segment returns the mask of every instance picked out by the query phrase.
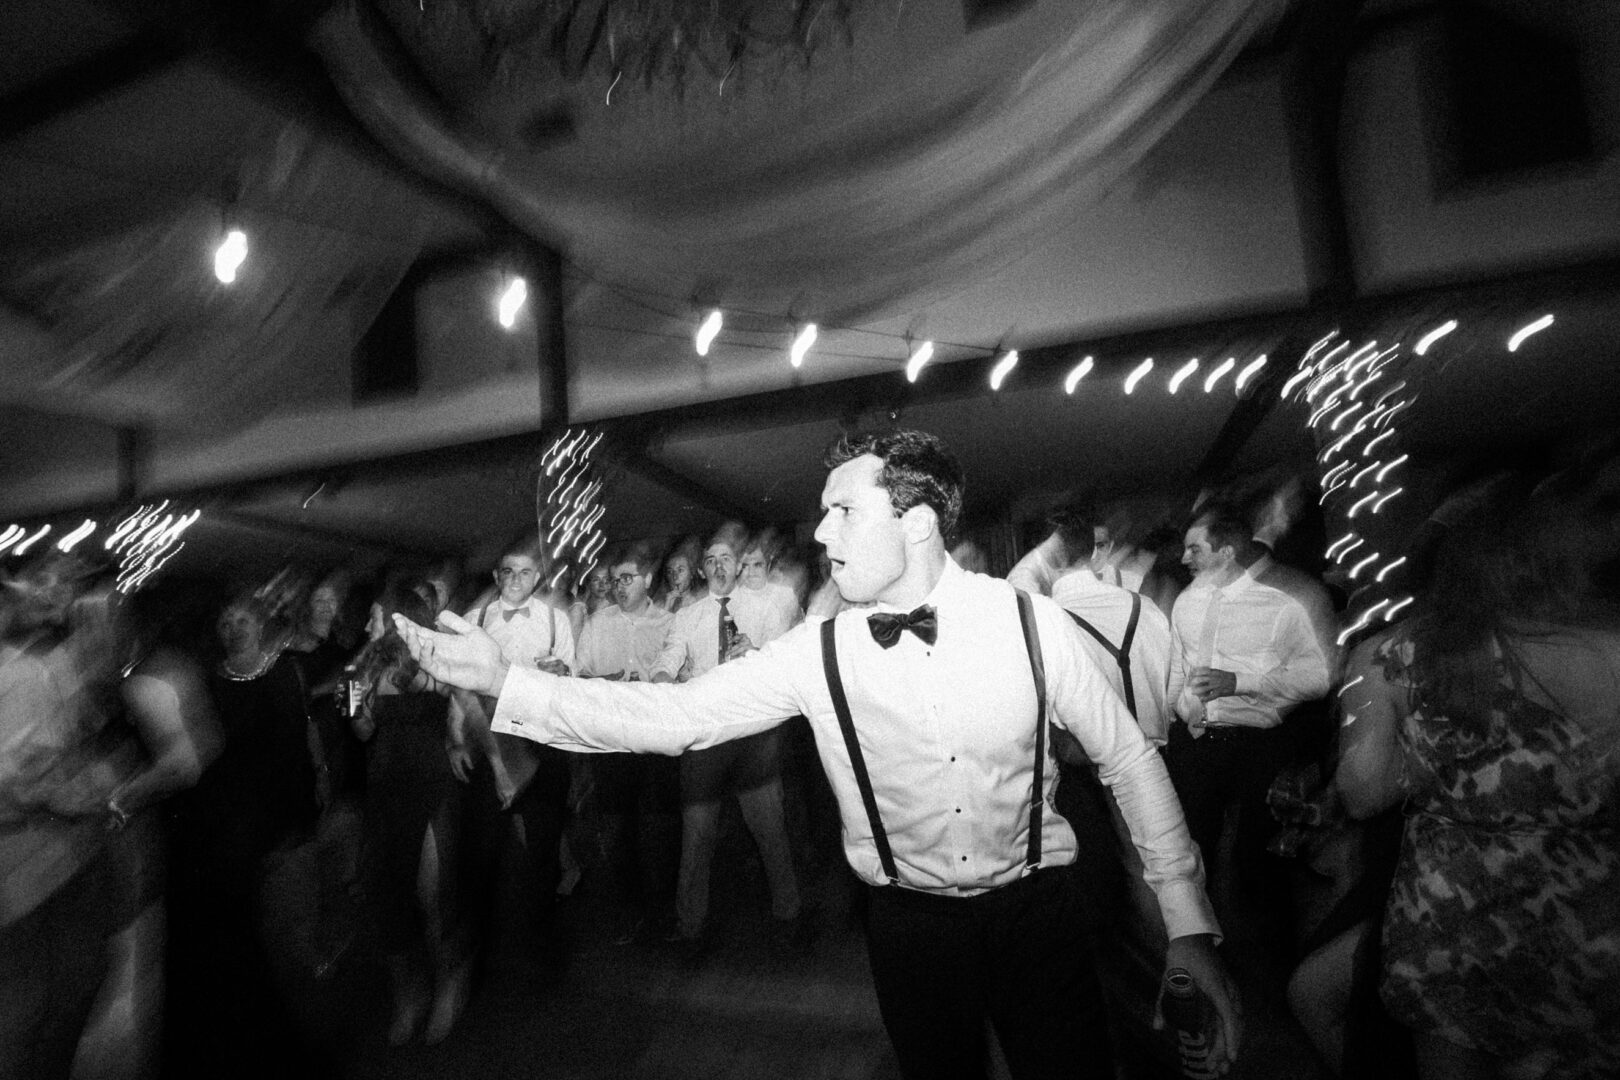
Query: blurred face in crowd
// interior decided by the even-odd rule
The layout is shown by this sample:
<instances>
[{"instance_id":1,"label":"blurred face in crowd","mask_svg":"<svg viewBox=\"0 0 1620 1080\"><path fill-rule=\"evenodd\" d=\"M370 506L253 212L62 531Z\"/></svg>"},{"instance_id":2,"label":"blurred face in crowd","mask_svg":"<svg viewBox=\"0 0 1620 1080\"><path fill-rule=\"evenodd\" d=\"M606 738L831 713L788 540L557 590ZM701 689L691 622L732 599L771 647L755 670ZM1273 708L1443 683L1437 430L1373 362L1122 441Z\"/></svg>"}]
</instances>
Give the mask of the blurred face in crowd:
<instances>
[{"instance_id":1,"label":"blurred face in crowd","mask_svg":"<svg viewBox=\"0 0 1620 1080\"><path fill-rule=\"evenodd\" d=\"M252 653L260 648L263 629L263 624L253 610L241 605L231 605L222 612L216 625L218 635L227 654L239 656Z\"/></svg>"},{"instance_id":2,"label":"blurred face in crowd","mask_svg":"<svg viewBox=\"0 0 1620 1080\"><path fill-rule=\"evenodd\" d=\"M538 565L532 557L520 554L509 554L503 557L494 573L500 592L501 599L508 604L515 606L523 604L534 590L538 580Z\"/></svg>"},{"instance_id":3,"label":"blurred face in crowd","mask_svg":"<svg viewBox=\"0 0 1620 1080\"><path fill-rule=\"evenodd\" d=\"M1097 525L1094 529L1094 547L1090 559L1090 563L1093 569L1100 570L1107 566L1112 554L1112 542L1107 527Z\"/></svg>"},{"instance_id":4,"label":"blurred face in crowd","mask_svg":"<svg viewBox=\"0 0 1620 1080\"><path fill-rule=\"evenodd\" d=\"M624 561L611 569L614 597L619 606L626 611L639 611L646 605L651 583L651 573L644 575L639 572L634 561Z\"/></svg>"},{"instance_id":5,"label":"blurred face in crowd","mask_svg":"<svg viewBox=\"0 0 1620 1080\"><path fill-rule=\"evenodd\" d=\"M1195 577L1215 576L1223 572L1233 562L1234 554L1232 547L1212 548L1207 529L1202 525L1194 525L1185 535L1182 561L1193 573Z\"/></svg>"},{"instance_id":6,"label":"blurred face in crowd","mask_svg":"<svg viewBox=\"0 0 1620 1080\"><path fill-rule=\"evenodd\" d=\"M692 585L692 577L693 569L686 555L674 555L667 561L665 573L670 591L678 595L683 594L689 591Z\"/></svg>"},{"instance_id":7,"label":"blurred face in crowd","mask_svg":"<svg viewBox=\"0 0 1620 1080\"><path fill-rule=\"evenodd\" d=\"M815 532L815 539L824 545L831 564L831 574L845 600L856 604L881 600L901 582L906 570L908 540L903 516L896 514L888 492L876 482L884 464L876 455L862 455L839 466L830 473L821 498L824 514ZM906 513L927 512L926 508L914 507Z\"/></svg>"},{"instance_id":8,"label":"blurred face in crowd","mask_svg":"<svg viewBox=\"0 0 1620 1080\"><path fill-rule=\"evenodd\" d=\"M329 629L338 612L339 600L336 590L331 585L320 585L312 592L310 600L310 614L313 629L323 633Z\"/></svg>"},{"instance_id":9,"label":"blurred face in crowd","mask_svg":"<svg viewBox=\"0 0 1620 1080\"><path fill-rule=\"evenodd\" d=\"M768 570L766 559L762 551L756 549L746 552L741 559L739 573L740 582L744 587L754 591L762 589L766 586Z\"/></svg>"},{"instance_id":10,"label":"blurred face in crowd","mask_svg":"<svg viewBox=\"0 0 1620 1080\"><path fill-rule=\"evenodd\" d=\"M73 582L65 578L58 567L49 565L36 565L21 573L16 581L6 586L9 594L6 599L11 610L11 629L22 632L63 625L76 590Z\"/></svg>"},{"instance_id":11,"label":"blurred face in crowd","mask_svg":"<svg viewBox=\"0 0 1620 1080\"><path fill-rule=\"evenodd\" d=\"M369 641L374 642L378 641L387 633L387 625L381 605L374 602L370 608L368 621L366 627Z\"/></svg>"},{"instance_id":12,"label":"blurred face in crowd","mask_svg":"<svg viewBox=\"0 0 1620 1080\"><path fill-rule=\"evenodd\" d=\"M728 595L736 583L739 566L736 554L730 546L722 541L711 545L705 552L703 566L709 585L710 593L718 597Z\"/></svg>"},{"instance_id":13,"label":"blurred face in crowd","mask_svg":"<svg viewBox=\"0 0 1620 1080\"><path fill-rule=\"evenodd\" d=\"M587 579L587 588L592 600L602 600L608 596L612 588L613 583L610 579L610 570L604 566L592 571Z\"/></svg>"}]
</instances>

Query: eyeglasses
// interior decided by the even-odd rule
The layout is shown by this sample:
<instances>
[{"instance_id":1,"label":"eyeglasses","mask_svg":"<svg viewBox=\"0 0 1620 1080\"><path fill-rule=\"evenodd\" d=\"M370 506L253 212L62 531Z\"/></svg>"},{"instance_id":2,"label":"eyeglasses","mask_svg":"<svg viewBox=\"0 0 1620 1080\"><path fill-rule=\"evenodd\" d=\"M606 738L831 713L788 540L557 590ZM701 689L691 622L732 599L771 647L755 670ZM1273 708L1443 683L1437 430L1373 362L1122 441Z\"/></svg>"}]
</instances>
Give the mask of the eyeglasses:
<instances>
[{"instance_id":1,"label":"eyeglasses","mask_svg":"<svg viewBox=\"0 0 1620 1080\"><path fill-rule=\"evenodd\" d=\"M630 585L640 576L635 573L622 573L611 578L611 581L619 585Z\"/></svg>"}]
</instances>

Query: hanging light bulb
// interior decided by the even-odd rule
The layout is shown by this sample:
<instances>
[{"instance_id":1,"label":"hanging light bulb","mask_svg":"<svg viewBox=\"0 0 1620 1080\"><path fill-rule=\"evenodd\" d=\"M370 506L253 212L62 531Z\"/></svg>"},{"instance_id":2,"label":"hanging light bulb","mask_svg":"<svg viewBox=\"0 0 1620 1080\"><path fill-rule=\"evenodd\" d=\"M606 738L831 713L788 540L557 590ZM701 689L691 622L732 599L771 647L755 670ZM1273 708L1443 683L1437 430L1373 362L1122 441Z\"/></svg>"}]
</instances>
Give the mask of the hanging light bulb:
<instances>
[{"instance_id":1,"label":"hanging light bulb","mask_svg":"<svg viewBox=\"0 0 1620 1080\"><path fill-rule=\"evenodd\" d=\"M817 339L818 329L815 323L806 323L795 339L790 349L790 362L793 368L797 368L801 366L809 350Z\"/></svg>"},{"instance_id":2,"label":"hanging light bulb","mask_svg":"<svg viewBox=\"0 0 1620 1080\"><path fill-rule=\"evenodd\" d=\"M214 271L218 280L225 285L236 281L237 272L245 261L248 252L246 236L240 229L231 229L216 251L214 259Z\"/></svg>"},{"instance_id":3,"label":"hanging light bulb","mask_svg":"<svg viewBox=\"0 0 1620 1080\"><path fill-rule=\"evenodd\" d=\"M56 544L57 549L64 553L70 553L75 546L94 532L97 526L93 520L87 518L80 526L62 537Z\"/></svg>"},{"instance_id":4,"label":"hanging light bulb","mask_svg":"<svg viewBox=\"0 0 1620 1080\"><path fill-rule=\"evenodd\" d=\"M695 339L695 348L699 356L706 356L712 344L721 330L723 323L723 316L721 311L717 308L712 309L698 328Z\"/></svg>"},{"instance_id":5,"label":"hanging light bulb","mask_svg":"<svg viewBox=\"0 0 1620 1080\"><path fill-rule=\"evenodd\" d=\"M527 300L528 291L525 278L514 275L499 299L498 306L498 318L501 326L509 330L514 327L517 314Z\"/></svg>"},{"instance_id":6,"label":"hanging light bulb","mask_svg":"<svg viewBox=\"0 0 1620 1080\"><path fill-rule=\"evenodd\" d=\"M1241 392L1251 378L1261 370L1268 363L1268 356L1262 354L1243 368L1239 373L1235 381L1234 387L1236 391Z\"/></svg>"},{"instance_id":7,"label":"hanging light bulb","mask_svg":"<svg viewBox=\"0 0 1620 1080\"><path fill-rule=\"evenodd\" d=\"M1446 322L1423 335L1415 347L1414 351L1418 356L1426 355L1427 351L1441 338L1457 329L1459 323L1453 319Z\"/></svg>"},{"instance_id":8,"label":"hanging light bulb","mask_svg":"<svg viewBox=\"0 0 1620 1080\"><path fill-rule=\"evenodd\" d=\"M1172 375L1167 388L1170 394L1177 394L1181 384L1197 370L1200 362L1198 358L1192 358Z\"/></svg>"},{"instance_id":9,"label":"hanging light bulb","mask_svg":"<svg viewBox=\"0 0 1620 1080\"><path fill-rule=\"evenodd\" d=\"M1072 395L1077 385L1092 369L1094 365L1094 357L1087 355L1067 376L1064 383L1065 394Z\"/></svg>"},{"instance_id":10,"label":"hanging light bulb","mask_svg":"<svg viewBox=\"0 0 1620 1080\"><path fill-rule=\"evenodd\" d=\"M51 525L45 523L37 531L16 545L13 553L18 556L22 556L37 542L51 531Z\"/></svg>"},{"instance_id":11,"label":"hanging light bulb","mask_svg":"<svg viewBox=\"0 0 1620 1080\"><path fill-rule=\"evenodd\" d=\"M909 382L916 382L921 369L932 357L934 349L933 341L924 341L916 349L908 360L906 368L906 377Z\"/></svg>"},{"instance_id":12,"label":"hanging light bulb","mask_svg":"<svg viewBox=\"0 0 1620 1080\"><path fill-rule=\"evenodd\" d=\"M1212 391L1219 380L1232 370L1236 365L1235 357L1228 357L1207 377L1204 383L1204 392L1208 393Z\"/></svg>"},{"instance_id":13,"label":"hanging light bulb","mask_svg":"<svg viewBox=\"0 0 1620 1080\"><path fill-rule=\"evenodd\" d=\"M1018 363L1019 355L1016 350L1009 350L995 366L992 371L989 378L990 387L994 391L999 391L1006 376Z\"/></svg>"},{"instance_id":14,"label":"hanging light bulb","mask_svg":"<svg viewBox=\"0 0 1620 1080\"><path fill-rule=\"evenodd\" d=\"M1127 377L1124 383L1124 394L1132 394L1138 382L1152 370L1154 364L1154 360L1150 357L1143 360Z\"/></svg>"},{"instance_id":15,"label":"hanging light bulb","mask_svg":"<svg viewBox=\"0 0 1620 1080\"><path fill-rule=\"evenodd\" d=\"M1553 315L1547 314L1531 322L1514 333L1510 339L1507 346L1509 352L1516 352L1527 338L1551 326L1554 321Z\"/></svg>"}]
</instances>

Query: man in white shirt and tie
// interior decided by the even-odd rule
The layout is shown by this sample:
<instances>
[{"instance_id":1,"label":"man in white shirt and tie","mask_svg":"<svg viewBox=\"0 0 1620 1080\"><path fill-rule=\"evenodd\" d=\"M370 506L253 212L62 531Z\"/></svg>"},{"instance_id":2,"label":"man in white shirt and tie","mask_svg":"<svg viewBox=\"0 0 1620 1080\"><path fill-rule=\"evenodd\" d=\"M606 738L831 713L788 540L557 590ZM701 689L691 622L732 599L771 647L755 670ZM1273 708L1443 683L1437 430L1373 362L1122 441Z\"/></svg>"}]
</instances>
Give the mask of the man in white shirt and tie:
<instances>
[{"instance_id":1,"label":"man in white shirt and tie","mask_svg":"<svg viewBox=\"0 0 1620 1080\"><path fill-rule=\"evenodd\" d=\"M768 730L797 713L807 717L839 806L847 861L869 888L867 936L880 1012L907 1078L981 1078L986 1064L985 1023L992 1023L1014 1077L1113 1076L1070 865L1075 849L1072 829L1050 807L1056 777L1045 735L1049 719L1075 735L1115 794L1165 921L1168 966L1186 968L1214 1004L1214 1055L1223 1070L1236 1055L1240 1022L1230 981L1214 949L1219 933L1203 889L1202 870L1163 765L1081 642L1079 630L1049 598L1020 598L1006 582L963 571L945 553L961 509L962 471L938 440L926 433L903 431L841 440L830 452L818 540L825 545L839 590L854 605L832 619L808 621L762 649L679 687L579 683L506 668L493 644L454 619L441 620L453 634L400 625L413 653L435 677L500 695L497 727L580 749L641 749L673 754ZM1024 636L1026 624L1038 633L1040 662Z\"/></svg>"},{"instance_id":2,"label":"man in white shirt and tie","mask_svg":"<svg viewBox=\"0 0 1620 1080\"><path fill-rule=\"evenodd\" d=\"M722 800L733 793L758 849L771 896L772 915L786 936L802 935L801 904L787 833L781 776L782 732L775 727L711 747L690 749L680 756L680 785L682 809L681 857L676 899L676 935L691 958L704 949L712 859L718 842ZM663 654L652 669L651 682L686 681L759 649L792 628L796 616L766 592L739 589L740 556L748 539L741 526L731 523L718 530L704 551L703 570L708 582L708 594L683 606L675 615Z\"/></svg>"},{"instance_id":3,"label":"man in white shirt and tie","mask_svg":"<svg viewBox=\"0 0 1620 1080\"><path fill-rule=\"evenodd\" d=\"M1185 811L1188 825L1209 867L1217 860L1227 808L1236 802L1239 816L1233 843L1238 876L1253 891L1264 887L1265 845L1275 827L1264 800L1271 781L1294 753L1296 733L1283 722L1298 705L1327 695L1335 661L1305 605L1284 591L1260 583L1246 572L1246 562L1259 555L1247 521L1226 507L1212 507L1199 514L1186 533L1183 560L1196 577L1175 601L1171 620L1181 646L1186 678L1174 709L1183 723L1173 725L1165 759Z\"/></svg>"}]
</instances>

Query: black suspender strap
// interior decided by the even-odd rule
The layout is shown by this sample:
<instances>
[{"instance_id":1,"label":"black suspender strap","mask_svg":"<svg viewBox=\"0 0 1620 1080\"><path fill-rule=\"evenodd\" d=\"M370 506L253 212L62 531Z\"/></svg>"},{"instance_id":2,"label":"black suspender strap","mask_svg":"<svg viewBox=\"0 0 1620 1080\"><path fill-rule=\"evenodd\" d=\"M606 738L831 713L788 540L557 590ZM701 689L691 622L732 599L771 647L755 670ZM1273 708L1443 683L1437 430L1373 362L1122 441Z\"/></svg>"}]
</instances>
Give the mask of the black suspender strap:
<instances>
[{"instance_id":1,"label":"black suspender strap","mask_svg":"<svg viewBox=\"0 0 1620 1080\"><path fill-rule=\"evenodd\" d=\"M897 868L879 813L873 788L859 743L838 667L835 640L835 619L829 617L821 625L821 638L824 672L845 745L866 812L883 873L891 885L900 883Z\"/></svg>"},{"instance_id":2,"label":"black suspender strap","mask_svg":"<svg viewBox=\"0 0 1620 1080\"><path fill-rule=\"evenodd\" d=\"M1041 838L1044 803L1044 768L1046 752L1047 700L1043 658L1031 600L1026 592L1017 588L1016 593L1019 613L1034 682L1037 701L1036 736L1026 869L1033 870L1039 867L1041 860Z\"/></svg>"},{"instance_id":3,"label":"black suspender strap","mask_svg":"<svg viewBox=\"0 0 1620 1080\"><path fill-rule=\"evenodd\" d=\"M1140 595L1132 593L1132 609L1121 646L1116 647L1092 624L1073 612L1068 612L1072 620L1094 638L1112 655L1120 669L1125 703L1133 718L1137 717L1133 680L1130 668L1130 650L1139 621L1141 600Z\"/></svg>"}]
</instances>

